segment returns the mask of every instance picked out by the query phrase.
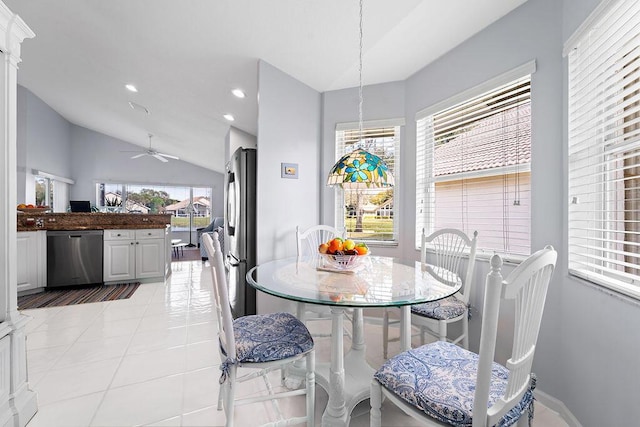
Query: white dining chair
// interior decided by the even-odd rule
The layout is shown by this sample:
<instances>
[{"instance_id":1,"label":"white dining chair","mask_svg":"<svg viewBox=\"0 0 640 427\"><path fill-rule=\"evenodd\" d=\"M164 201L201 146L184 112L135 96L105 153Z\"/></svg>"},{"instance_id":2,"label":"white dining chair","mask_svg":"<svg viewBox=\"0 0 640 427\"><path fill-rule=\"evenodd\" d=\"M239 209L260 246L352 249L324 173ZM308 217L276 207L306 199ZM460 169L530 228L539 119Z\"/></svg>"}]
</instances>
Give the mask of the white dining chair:
<instances>
[{"instance_id":1,"label":"white dining chair","mask_svg":"<svg viewBox=\"0 0 640 427\"><path fill-rule=\"evenodd\" d=\"M455 295L436 301L411 306L411 323L420 329L421 346L425 344L425 334L429 334L442 341L448 340L454 344L461 343L464 348L468 349L469 298L472 291L478 232L474 231L472 239L460 230L448 228L439 230L427 236L423 228L421 239L421 259L422 269L443 283L453 283L462 280L462 287ZM388 308L383 313L383 356L386 360L388 356L388 343L399 339L389 339L389 325L400 321L390 321ZM458 321L461 325L461 334L455 338L448 339L449 325ZM433 260L427 261L427 246L433 253ZM465 265L464 258L468 258Z\"/></svg>"},{"instance_id":2,"label":"white dining chair","mask_svg":"<svg viewBox=\"0 0 640 427\"><path fill-rule=\"evenodd\" d=\"M264 426L282 426L302 423L306 422L307 426L313 426L315 421L314 407L315 403L315 356L313 339L304 324L289 313L275 313L243 316L233 320L228 295L228 288L221 249L216 230L212 236L203 233L202 239L212 264L212 269L220 345L221 368L220 391L218 399L218 410L224 409L227 427L233 426L235 406L271 400L278 418L276 422L264 424ZM269 380L268 374L275 370L284 371L287 366L303 358L306 365L305 388L276 393ZM277 400L298 395L306 395L306 416L285 419ZM235 390L238 383L254 379L262 376L266 386L267 394L239 399L235 399ZM246 374L239 376L237 371L242 368L250 368Z\"/></svg>"},{"instance_id":3,"label":"white dining chair","mask_svg":"<svg viewBox=\"0 0 640 427\"><path fill-rule=\"evenodd\" d=\"M344 233L341 233L337 228L327 225L316 225L301 231L299 226L296 226L296 230L297 258L307 257L314 263L316 267L320 265L321 257L318 250L321 243L325 243L336 237L344 238ZM331 311L329 307L320 305L297 303L297 312L298 318L308 326L308 322L327 320L331 320ZM331 333L314 332L313 336L317 338L326 337L330 337ZM344 334L351 337L350 331L345 327ZM345 313L345 318L351 321L351 316Z\"/></svg>"},{"instance_id":4,"label":"white dining chair","mask_svg":"<svg viewBox=\"0 0 640 427\"><path fill-rule=\"evenodd\" d=\"M504 281L501 274L502 260L497 254L491 258L491 270L486 279L479 355L449 342L438 341L401 353L385 362L375 374L371 386L371 399L370 426L377 427L381 426L381 407L383 395L407 414L429 426L468 426L479 427L494 426L527 425L533 415L533 389L535 385L535 377L531 369L548 287L557 259L557 253L550 245L526 258ZM500 307L504 300L515 306L515 317L512 349L505 366L494 362Z\"/></svg>"}]
</instances>

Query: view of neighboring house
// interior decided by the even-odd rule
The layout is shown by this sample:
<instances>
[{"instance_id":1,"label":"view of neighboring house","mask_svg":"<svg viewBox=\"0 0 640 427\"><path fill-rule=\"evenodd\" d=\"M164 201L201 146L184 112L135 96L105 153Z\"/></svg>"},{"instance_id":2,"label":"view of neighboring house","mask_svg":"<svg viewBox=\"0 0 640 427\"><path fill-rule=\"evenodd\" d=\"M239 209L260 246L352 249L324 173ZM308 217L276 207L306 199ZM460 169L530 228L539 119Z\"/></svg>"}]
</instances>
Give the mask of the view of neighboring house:
<instances>
[{"instance_id":1,"label":"view of neighboring house","mask_svg":"<svg viewBox=\"0 0 640 427\"><path fill-rule=\"evenodd\" d=\"M124 211L132 213L139 213L148 214L150 210L147 206L141 204L131 200L127 199L126 204ZM110 207L122 207L122 200L121 195L111 192L107 192L104 196L105 206Z\"/></svg>"},{"instance_id":2,"label":"view of neighboring house","mask_svg":"<svg viewBox=\"0 0 640 427\"><path fill-rule=\"evenodd\" d=\"M204 196L195 196L193 199L193 213L194 217L209 217L211 214L211 204L210 199ZM171 214L177 217L189 217L189 203L190 199L186 199L165 207L164 212L168 214Z\"/></svg>"},{"instance_id":3,"label":"view of neighboring house","mask_svg":"<svg viewBox=\"0 0 640 427\"><path fill-rule=\"evenodd\" d=\"M512 233L509 240L513 246L526 247L522 253L527 253L529 243L525 236L514 235L518 226L528 226L530 214L530 193L531 125L530 120L518 120L522 117L529 117L531 107L528 103L478 121L474 127L435 147L434 156L433 179L435 183L435 219L434 229L449 228L468 228L467 224L471 221L482 238L484 247L501 248L505 233ZM519 126L517 131L505 136L502 130L506 126Z\"/></svg>"}]
</instances>

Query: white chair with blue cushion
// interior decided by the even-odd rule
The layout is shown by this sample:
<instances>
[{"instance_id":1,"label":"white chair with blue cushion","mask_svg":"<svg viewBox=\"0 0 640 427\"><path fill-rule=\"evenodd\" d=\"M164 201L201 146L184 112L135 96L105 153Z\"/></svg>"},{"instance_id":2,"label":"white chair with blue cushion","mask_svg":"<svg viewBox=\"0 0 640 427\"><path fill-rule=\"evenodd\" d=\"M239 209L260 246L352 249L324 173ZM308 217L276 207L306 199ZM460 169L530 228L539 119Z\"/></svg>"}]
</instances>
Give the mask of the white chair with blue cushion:
<instances>
[{"instance_id":1,"label":"white chair with blue cushion","mask_svg":"<svg viewBox=\"0 0 640 427\"><path fill-rule=\"evenodd\" d=\"M550 245L525 259L504 281L501 274L502 260L497 254L491 258L491 272L487 275L479 355L448 342L439 341L406 351L388 360L374 375L371 387L371 400L370 425L376 427L381 426L381 407L383 395L407 414L421 421L428 426L466 426L481 427L492 426L505 427L513 425L524 426L531 421L533 410L533 389L535 382L531 369L548 287L558 254ZM515 315L512 352L504 367L494 361L500 307L503 300L515 303Z\"/></svg>"},{"instance_id":2,"label":"white chair with blue cushion","mask_svg":"<svg viewBox=\"0 0 640 427\"><path fill-rule=\"evenodd\" d=\"M306 422L307 426L314 426L315 382L315 356L313 339L304 324L289 313L278 313L245 316L233 319L229 303L226 277L223 259L218 238L218 232L214 230L213 237L208 234L203 234L202 239L212 264L220 344L222 374L220 379L221 387L218 408L224 407L227 427L234 426L234 406L271 400L280 420L264 425L292 425ZM306 366L306 388L276 393L270 383L268 373L277 370L284 370L288 365L304 358ZM284 419L277 400L298 395L306 395L306 416ZM259 377L264 378L268 394L241 399L235 399L235 391L237 383ZM239 368L251 368L247 374L238 377Z\"/></svg>"},{"instance_id":3,"label":"white chair with blue cushion","mask_svg":"<svg viewBox=\"0 0 640 427\"><path fill-rule=\"evenodd\" d=\"M462 281L462 287L455 295L439 300L411 306L412 324L420 328L421 345L425 345L425 332L442 341L449 341L455 344L461 343L464 348L468 349L469 298L472 290L478 232L474 231L473 238L468 237L465 233L457 229L441 229L427 236L423 228L421 243L421 260L423 268L442 283L451 283ZM397 340L388 338L389 318L388 312L386 308L383 312L383 356L386 360L388 353L388 342ZM448 338L448 325L457 322L461 323L461 334L455 338ZM433 254L432 262L427 263L427 246Z\"/></svg>"}]
</instances>

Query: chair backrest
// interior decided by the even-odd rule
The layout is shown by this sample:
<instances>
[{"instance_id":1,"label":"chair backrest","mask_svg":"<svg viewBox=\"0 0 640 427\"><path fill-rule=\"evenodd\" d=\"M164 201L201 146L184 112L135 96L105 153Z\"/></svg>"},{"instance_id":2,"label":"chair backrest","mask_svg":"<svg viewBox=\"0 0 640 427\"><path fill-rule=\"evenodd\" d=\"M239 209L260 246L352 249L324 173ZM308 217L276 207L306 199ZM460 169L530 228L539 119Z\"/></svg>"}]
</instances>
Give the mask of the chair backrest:
<instances>
[{"instance_id":1,"label":"chair backrest","mask_svg":"<svg viewBox=\"0 0 640 427\"><path fill-rule=\"evenodd\" d=\"M215 251L212 238L212 233L204 233L201 237L202 246L208 258L211 265L211 269L210 269L212 278L213 288L215 298L214 299L217 321L218 333L221 334L222 332L221 326L222 324L222 315L218 293L216 283L216 273L214 265L214 259Z\"/></svg>"},{"instance_id":2,"label":"chair backrest","mask_svg":"<svg viewBox=\"0 0 640 427\"><path fill-rule=\"evenodd\" d=\"M214 293L216 301L216 310L217 314L219 338L228 358L235 361L236 355L236 349L233 331L233 318L229 301L228 288L223 258L219 240L218 232L217 230L212 233L213 237L208 234L203 235L203 241L207 250L212 267L212 271L214 284Z\"/></svg>"},{"instance_id":3,"label":"chair backrest","mask_svg":"<svg viewBox=\"0 0 640 427\"><path fill-rule=\"evenodd\" d=\"M469 302L471 287L475 264L478 231L474 231L473 238L469 238L465 233L457 229L447 228L436 231L427 236L423 227L422 234L421 259L423 270L427 271L437 279L447 284L452 284L458 280L462 280L462 286L458 294L458 298L465 303ZM427 244L434 249L434 261L426 264L426 250ZM466 264L466 270L463 271L464 260L468 254L468 260ZM454 272L453 278L449 275Z\"/></svg>"},{"instance_id":4,"label":"chair backrest","mask_svg":"<svg viewBox=\"0 0 640 427\"><path fill-rule=\"evenodd\" d=\"M299 226L296 226L297 256L299 257L307 255L314 255L318 253L318 248L320 244L328 241L335 237L343 237L343 234L339 232L339 230L334 227L326 225L316 225L318 226L313 226L307 229L303 232L301 232Z\"/></svg>"},{"instance_id":5,"label":"chair backrest","mask_svg":"<svg viewBox=\"0 0 640 427\"><path fill-rule=\"evenodd\" d=\"M474 401L473 426L495 425L503 415L516 405L530 386L531 369L548 287L557 259L557 253L550 245L528 257L504 281L501 274L502 259L496 254L491 259L491 272L487 275L481 335L477 381ZM515 304L515 315L513 345L510 357L505 365L509 372L508 382L504 395L491 407L487 408L488 397L491 380L491 371L495 350L499 313L501 300L513 300Z\"/></svg>"}]
</instances>

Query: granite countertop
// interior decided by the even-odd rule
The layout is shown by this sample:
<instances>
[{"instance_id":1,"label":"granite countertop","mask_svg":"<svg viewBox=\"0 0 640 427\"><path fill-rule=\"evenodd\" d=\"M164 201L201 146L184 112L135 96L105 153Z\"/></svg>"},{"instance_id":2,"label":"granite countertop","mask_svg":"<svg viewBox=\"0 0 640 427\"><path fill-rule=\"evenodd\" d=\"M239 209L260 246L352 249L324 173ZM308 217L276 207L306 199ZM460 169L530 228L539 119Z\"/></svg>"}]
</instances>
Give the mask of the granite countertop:
<instances>
[{"instance_id":1,"label":"granite countertop","mask_svg":"<svg viewBox=\"0 0 640 427\"><path fill-rule=\"evenodd\" d=\"M171 223L172 214L137 214L91 212L93 213L41 213L31 214L17 213L17 231L58 230L93 230L116 229L145 229L164 228Z\"/></svg>"}]
</instances>

